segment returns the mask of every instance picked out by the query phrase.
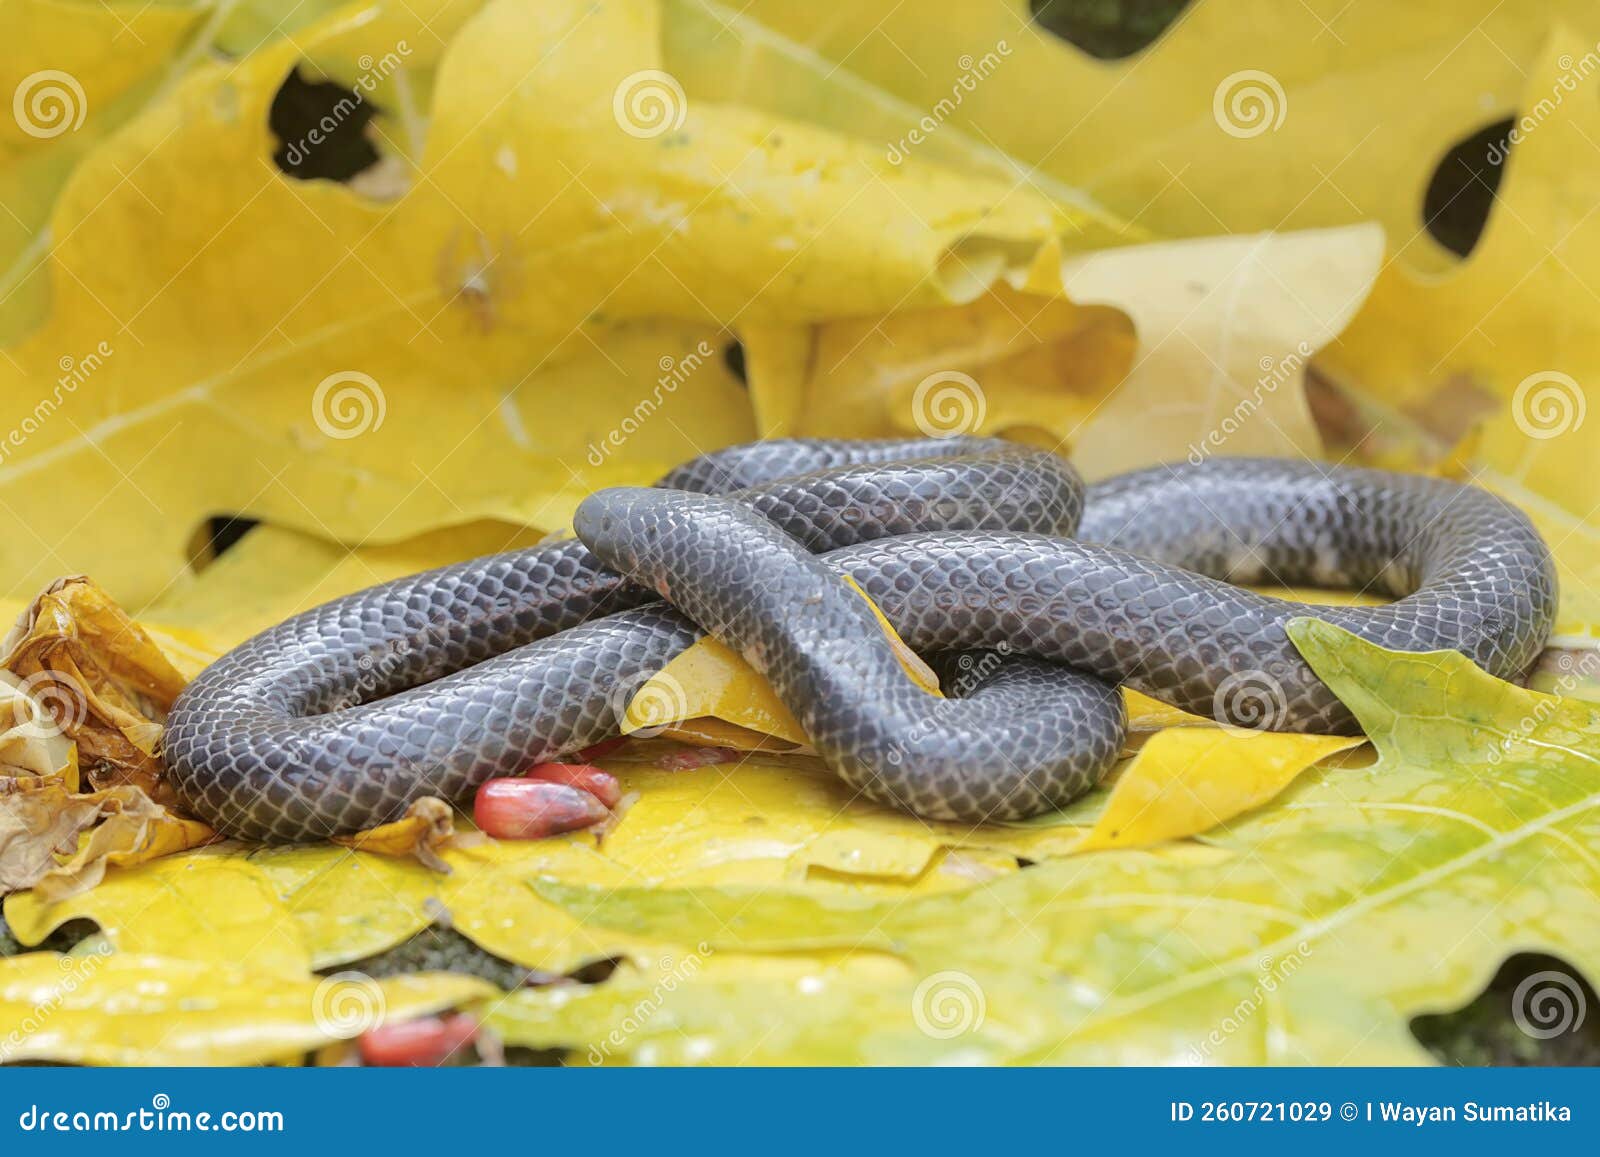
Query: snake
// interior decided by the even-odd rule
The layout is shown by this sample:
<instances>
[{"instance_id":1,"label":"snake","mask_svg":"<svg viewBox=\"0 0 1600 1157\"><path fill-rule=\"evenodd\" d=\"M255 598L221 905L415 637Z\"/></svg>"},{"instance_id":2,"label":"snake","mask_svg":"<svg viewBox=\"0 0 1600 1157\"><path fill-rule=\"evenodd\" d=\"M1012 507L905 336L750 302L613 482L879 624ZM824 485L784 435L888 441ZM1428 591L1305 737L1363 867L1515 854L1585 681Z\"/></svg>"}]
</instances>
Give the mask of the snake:
<instances>
[{"instance_id":1,"label":"snake","mask_svg":"<svg viewBox=\"0 0 1600 1157\"><path fill-rule=\"evenodd\" d=\"M703 454L649 486L604 488L577 505L570 537L428 570L334 599L269 628L209 664L182 692L166 718L162 748L169 781L184 808L227 835L270 844L312 841L380 826L426 795L461 801L489 778L513 775L615 736L636 696L678 697L667 664L709 634L743 656L797 719L817 756L855 793L930 820L978 823L1025 819L1058 809L1096 785L1124 754L1128 731L1124 686L1233 728L1335 734L1359 733L1356 718L1299 654L1285 628L1297 616L1315 617L1392 651L1456 651L1495 677L1522 680L1553 629L1558 585L1552 553L1526 514L1485 488L1434 477L1292 459L1211 457L1142 469L1086 485L1064 457L1000 438L964 436L874 440L770 439ZM1260 585L1345 588L1393 599L1380 605L1317 606L1248 589ZM919 686L879 614L907 646L934 666L943 694Z\"/></svg>"}]
</instances>

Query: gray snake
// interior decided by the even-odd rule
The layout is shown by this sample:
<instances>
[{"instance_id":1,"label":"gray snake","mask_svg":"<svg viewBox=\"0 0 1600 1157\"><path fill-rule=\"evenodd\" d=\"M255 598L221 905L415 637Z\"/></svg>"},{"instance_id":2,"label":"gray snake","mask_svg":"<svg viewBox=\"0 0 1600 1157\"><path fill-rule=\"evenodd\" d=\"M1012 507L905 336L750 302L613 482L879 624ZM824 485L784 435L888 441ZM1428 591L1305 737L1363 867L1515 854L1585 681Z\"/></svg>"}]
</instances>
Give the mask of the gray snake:
<instances>
[{"instance_id":1,"label":"gray snake","mask_svg":"<svg viewBox=\"0 0 1600 1157\"><path fill-rule=\"evenodd\" d=\"M1354 719L1304 662L1284 632L1289 618L1311 614L1396 651L1455 649L1498 677L1521 678L1552 629L1557 585L1550 552L1523 513L1484 490L1437 479L1287 460L1221 459L1145 469L1084 488L1069 465L1053 455L989 438L868 442L766 441L707 455L672 472L655 487L602 490L579 505L574 538L439 568L339 598L269 629L215 661L188 686L168 717L163 749L171 783L188 809L227 834L274 843L319 839L391 821L420 796L461 799L488 778L509 775L611 737L632 693L706 631L740 651L795 713L820 757L855 790L928 818L976 822L1038 815L1088 790L1118 758L1127 728L1119 684L1224 723L1277 730L1350 733ZM865 602L838 577L850 575L915 651L931 656L960 692L942 700L912 684ZM1317 607L1261 596L1232 584L1265 582L1370 589L1398 600L1376 607Z\"/></svg>"}]
</instances>

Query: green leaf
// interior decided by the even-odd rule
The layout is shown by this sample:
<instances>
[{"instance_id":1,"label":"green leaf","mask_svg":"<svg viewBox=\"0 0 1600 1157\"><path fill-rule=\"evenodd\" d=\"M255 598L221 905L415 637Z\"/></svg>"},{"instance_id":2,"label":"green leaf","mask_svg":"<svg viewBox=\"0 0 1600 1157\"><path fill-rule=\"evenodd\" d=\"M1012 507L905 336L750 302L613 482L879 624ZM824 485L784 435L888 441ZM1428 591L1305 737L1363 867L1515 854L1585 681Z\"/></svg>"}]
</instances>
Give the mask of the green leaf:
<instances>
[{"instance_id":1,"label":"green leaf","mask_svg":"<svg viewBox=\"0 0 1600 1157\"><path fill-rule=\"evenodd\" d=\"M543 881L537 889L586 921L716 951L771 953L832 948L894 955L908 966L902 975L872 981L728 976L708 968L665 995L648 974L578 995L520 992L494 1015L511 1042L601 1049L605 1060L849 1062L899 1060L1109 1063L1423 1063L1428 1057L1405 1030L1411 1015L1457 1007L1479 991L1502 958L1519 949L1549 951L1594 977L1600 966L1600 708L1495 681L1455 653L1397 654L1314 620L1298 620L1290 632L1309 662L1356 712L1380 753L1366 766L1327 766L1307 772L1277 803L1214 832L1190 853L1104 852L1044 863L968 891L891 901L751 889L589 890ZM616 1043L609 1034L641 1000L653 1009Z\"/></svg>"}]
</instances>

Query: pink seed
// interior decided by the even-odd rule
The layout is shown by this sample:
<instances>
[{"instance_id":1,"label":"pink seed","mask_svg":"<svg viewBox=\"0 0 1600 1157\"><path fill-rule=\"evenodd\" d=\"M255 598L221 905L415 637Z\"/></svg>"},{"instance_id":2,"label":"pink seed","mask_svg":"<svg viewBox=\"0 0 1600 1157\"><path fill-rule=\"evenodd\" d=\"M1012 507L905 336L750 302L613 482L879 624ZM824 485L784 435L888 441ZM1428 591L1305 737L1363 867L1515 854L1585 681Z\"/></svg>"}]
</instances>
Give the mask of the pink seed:
<instances>
[{"instance_id":1,"label":"pink seed","mask_svg":"<svg viewBox=\"0 0 1600 1157\"><path fill-rule=\"evenodd\" d=\"M431 1067L440 1065L473 1042L479 1029L476 1019L470 1015L456 1013L382 1025L363 1034L359 1042L359 1050L364 1063L371 1066L390 1067Z\"/></svg>"},{"instance_id":2,"label":"pink seed","mask_svg":"<svg viewBox=\"0 0 1600 1157\"><path fill-rule=\"evenodd\" d=\"M537 839L587 827L603 820L609 815L607 808L590 792L564 785L528 779L501 778L488 780L477 791L473 820L485 834L499 839Z\"/></svg>"},{"instance_id":3,"label":"pink seed","mask_svg":"<svg viewBox=\"0 0 1600 1157\"><path fill-rule=\"evenodd\" d=\"M589 792L608 808L614 807L620 799L622 792L618 780L603 769L585 764L546 763L533 766L525 774L525 778L573 787Z\"/></svg>"}]
</instances>

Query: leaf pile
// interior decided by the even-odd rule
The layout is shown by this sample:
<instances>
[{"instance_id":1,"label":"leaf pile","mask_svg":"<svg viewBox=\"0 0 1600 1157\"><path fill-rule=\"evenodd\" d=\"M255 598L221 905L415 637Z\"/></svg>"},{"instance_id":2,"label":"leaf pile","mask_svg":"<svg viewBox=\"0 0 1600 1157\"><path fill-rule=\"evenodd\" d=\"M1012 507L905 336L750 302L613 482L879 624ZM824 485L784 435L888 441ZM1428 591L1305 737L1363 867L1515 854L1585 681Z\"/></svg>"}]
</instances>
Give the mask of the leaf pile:
<instances>
[{"instance_id":1,"label":"leaf pile","mask_svg":"<svg viewBox=\"0 0 1600 1157\"><path fill-rule=\"evenodd\" d=\"M1337 13L1258 0L1194 0L1142 50L1123 52L1083 5L855 3L828 14L783 0L389 0L119 5L0 1L0 90L18 97L0 133L0 587L18 621L0 655L0 880L8 936L0 956L0 1060L173 1064L342 1061L351 1037L384 1022L466 1007L510 1047L553 1051L573 1063L1424 1062L1407 1021L1464 1004L1517 951L1600 976L1600 715L1594 707L1600 547L1584 384L1595 380L1600 30L1591 4L1344 5ZM735 655L705 643L670 673L683 694L666 739L632 741L605 761L628 793L618 823L546 841L490 842L440 802L342 844L263 849L228 843L165 806L159 726L185 678L253 632L336 595L437 564L538 543L596 486L645 482L692 454L755 437L960 432L999 434L1068 452L1088 476L1211 453L1322 455L1470 476L1524 506L1548 535L1561 570L1560 636L1525 691L1490 679L1454 655L1397 656L1307 621L1295 641L1366 726L1377 756L1348 739L1238 733L1129 695L1135 737L1116 778L1061 813L1014 825L931 824L859 801L810 756L795 720ZM1450 155L1500 195L1470 253L1440 243L1429 198ZM497 957L495 968L393 975L373 962L428 928ZM1489 165L1451 148L1481 137L1515 159ZM669 738L741 752L719 764ZM255 527L225 551L216 527Z\"/></svg>"}]
</instances>

